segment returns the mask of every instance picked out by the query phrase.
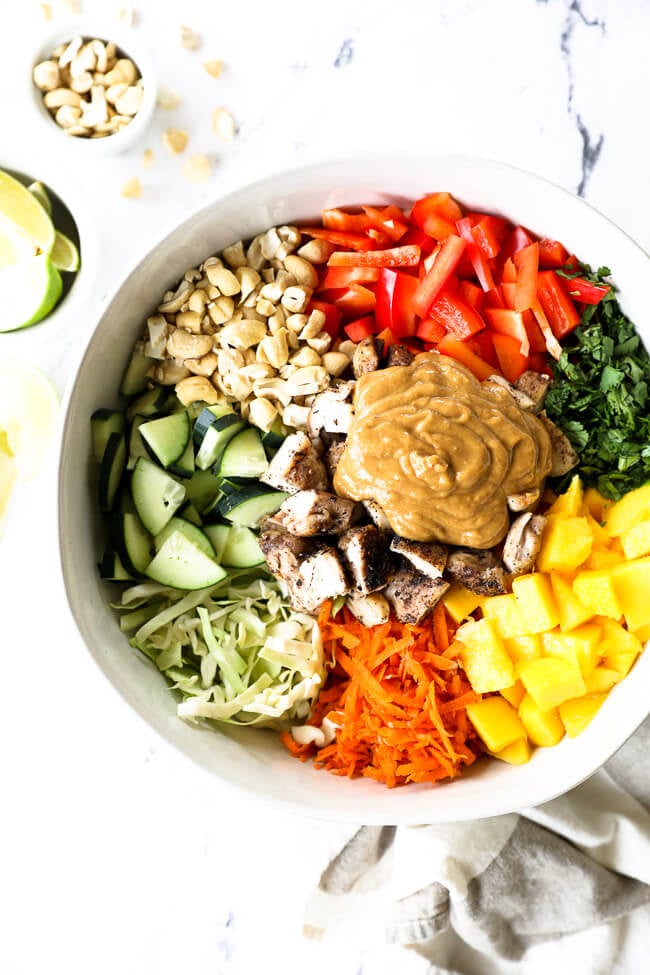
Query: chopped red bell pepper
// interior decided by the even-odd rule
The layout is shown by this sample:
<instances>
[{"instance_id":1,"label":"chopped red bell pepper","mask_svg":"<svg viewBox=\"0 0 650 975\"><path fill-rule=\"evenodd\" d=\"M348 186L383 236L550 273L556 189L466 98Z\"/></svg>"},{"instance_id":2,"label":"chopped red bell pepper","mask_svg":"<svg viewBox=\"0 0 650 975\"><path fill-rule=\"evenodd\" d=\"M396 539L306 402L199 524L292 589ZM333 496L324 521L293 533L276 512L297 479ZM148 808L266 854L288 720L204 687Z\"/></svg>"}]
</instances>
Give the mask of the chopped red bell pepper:
<instances>
[{"instance_id":1,"label":"chopped red bell pepper","mask_svg":"<svg viewBox=\"0 0 650 975\"><path fill-rule=\"evenodd\" d=\"M493 372L499 372L498 362L492 340L492 333L488 327L465 341L465 343L474 353L485 362L491 365Z\"/></svg>"},{"instance_id":2,"label":"chopped red bell pepper","mask_svg":"<svg viewBox=\"0 0 650 975\"><path fill-rule=\"evenodd\" d=\"M324 276L319 286L319 290L325 291L327 290L346 289L353 283L373 283L378 280L380 268L375 267L349 266L347 267L328 267ZM352 256L357 256L355 252Z\"/></svg>"},{"instance_id":3,"label":"chopped red bell pepper","mask_svg":"<svg viewBox=\"0 0 650 975\"><path fill-rule=\"evenodd\" d=\"M389 328L394 334L398 338L414 335L416 331L416 315L414 303L414 296L418 286L418 279L412 275L402 271L397 271L387 268L381 268L376 288L376 303L375 314L381 329Z\"/></svg>"},{"instance_id":4,"label":"chopped red bell pepper","mask_svg":"<svg viewBox=\"0 0 650 975\"><path fill-rule=\"evenodd\" d=\"M425 230L424 222L429 216L436 215L445 218L453 224L457 220L462 218L463 214L460 206L448 192L437 192L418 199L414 204L410 216L411 223Z\"/></svg>"},{"instance_id":5,"label":"chopped red bell pepper","mask_svg":"<svg viewBox=\"0 0 650 975\"><path fill-rule=\"evenodd\" d=\"M580 316L571 299L563 288L555 271L547 270L539 273L538 278L537 293L539 301L555 337L559 340L574 329L580 323Z\"/></svg>"},{"instance_id":6,"label":"chopped red bell pepper","mask_svg":"<svg viewBox=\"0 0 650 975\"><path fill-rule=\"evenodd\" d=\"M425 319L420 321L417 327L416 336L424 341L435 345L441 341L447 333L445 325L440 322L433 319Z\"/></svg>"},{"instance_id":7,"label":"chopped red bell pepper","mask_svg":"<svg viewBox=\"0 0 650 975\"><path fill-rule=\"evenodd\" d=\"M494 367L483 360L471 350L467 343L460 341L448 333L438 344L437 348L439 353L451 357L468 368L479 381L483 381L494 372Z\"/></svg>"},{"instance_id":8,"label":"chopped red bell pepper","mask_svg":"<svg viewBox=\"0 0 650 975\"><path fill-rule=\"evenodd\" d=\"M336 251L332 253L328 261L328 266L339 267L355 266L360 267L364 266L377 267L416 267L419 263L421 256L420 248L415 245L407 245L389 249L368 251L361 253L351 253L347 251Z\"/></svg>"},{"instance_id":9,"label":"chopped red bell pepper","mask_svg":"<svg viewBox=\"0 0 650 975\"><path fill-rule=\"evenodd\" d=\"M465 301L479 312L483 306L486 295L479 286L470 281L464 279L459 281L459 289Z\"/></svg>"},{"instance_id":10,"label":"chopped red bell pepper","mask_svg":"<svg viewBox=\"0 0 650 975\"><path fill-rule=\"evenodd\" d=\"M472 234L472 228L470 218L464 218L456 222L456 226L459 234L465 240L467 247L467 252L479 282L484 291L491 291L494 287L494 282L490 263L481 252Z\"/></svg>"},{"instance_id":11,"label":"chopped red bell pepper","mask_svg":"<svg viewBox=\"0 0 650 975\"><path fill-rule=\"evenodd\" d=\"M576 301L588 304L598 304L612 288L608 285L597 285L581 277L576 277L569 279L563 278L558 275L558 279L570 298Z\"/></svg>"},{"instance_id":12,"label":"chopped red bell pepper","mask_svg":"<svg viewBox=\"0 0 650 975\"><path fill-rule=\"evenodd\" d=\"M445 286L454 272L465 249L466 245L464 240L456 235L451 235L442 242L441 248L426 275L419 283L414 298L415 312L422 317L426 317L432 304Z\"/></svg>"},{"instance_id":13,"label":"chopped red bell pepper","mask_svg":"<svg viewBox=\"0 0 650 975\"><path fill-rule=\"evenodd\" d=\"M531 356L536 353L545 355L547 351L546 343L539 325L532 310L525 310L522 315L529 341Z\"/></svg>"},{"instance_id":14,"label":"chopped red bell pepper","mask_svg":"<svg viewBox=\"0 0 650 975\"><path fill-rule=\"evenodd\" d=\"M512 257L508 257L504 262L501 274L501 283L516 283L517 279L517 269Z\"/></svg>"},{"instance_id":15,"label":"chopped red bell pepper","mask_svg":"<svg viewBox=\"0 0 650 975\"><path fill-rule=\"evenodd\" d=\"M423 225L424 231L431 237L436 240L441 241L452 235L457 235L457 230L454 222L441 215L436 213L432 213L425 218Z\"/></svg>"},{"instance_id":16,"label":"chopped red bell pepper","mask_svg":"<svg viewBox=\"0 0 650 975\"><path fill-rule=\"evenodd\" d=\"M509 307L504 295L504 291L509 285L496 285L493 289L487 292L484 292L484 297L483 308L500 308Z\"/></svg>"},{"instance_id":17,"label":"chopped red bell pepper","mask_svg":"<svg viewBox=\"0 0 650 975\"><path fill-rule=\"evenodd\" d=\"M373 225L364 212L355 212L351 213L340 208L329 208L321 211L321 219L324 228L345 232L365 233L369 227Z\"/></svg>"},{"instance_id":18,"label":"chopped red bell pepper","mask_svg":"<svg viewBox=\"0 0 650 975\"><path fill-rule=\"evenodd\" d=\"M363 251L375 249L377 243L364 233L348 231L341 231L324 227L304 226L300 226L299 229L301 233L309 237L325 240L340 247L358 251Z\"/></svg>"},{"instance_id":19,"label":"chopped red bell pepper","mask_svg":"<svg viewBox=\"0 0 650 975\"><path fill-rule=\"evenodd\" d=\"M429 310L428 317L445 326L446 330L461 340L469 337L485 328L485 322L479 313L462 299L460 294L450 289L445 289L439 293Z\"/></svg>"},{"instance_id":20,"label":"chopped red bell pepper","mask_svg":"<svg viewBox=\"0 0 650 975\"><path fill-rule=\"evenodd\" d=\"M511 336L495 332L491 336L501 372L509 382L515 382L530 366L529 357L521 352L519 341Z\"/></svg>"},{"instance_id":21,"label":"chopped red bell pepper","mask_svg":"<svg viewBox=\"0 0 650 975\"><path fill-rule=\"evenodd\" d=\"M509 257L513 257L515 253L534 242L534 238L525 228L520 225L515 225L505 239L499 256L504 260Z\"/></svg>"},{"instance_id":22,"label":"chopped red bell pepper","mask_svg":"<svg viewBox=\"0 0 650 975\"><path fill-rule=\"evenodd\" d=\"M507 224L505 220L496 216L487 214L488 215L475 215L479 217L472 227L472 235L480 251L486 259L494 259L498 254L507 231Z\"/></svg>"},{"instance_id":23,"label":"chopped red bell pepper","mask_svg":"<svg viewBox=\"0 0 650 975\"><path fill-rule=\"evenodd\" d=\"M340 331L341 313L339 309L332 303L312 298L309 304L309 311L316 309L320 310L325 314L326 320L323 328L333 339L337 337Z\"/></svg>"},{"instance_id":24,"label":"chopped red bell pepper","mask_svg":"<svg viewBox=\"0 0 650 975\"><path fill-rule=\"evenodd\" d=\"M381 341L383 344L384 349L388 348L396 343L398 339L389 328L384 328L375 335L376 340Z\"/></svg>"},{"instance_id":25,"label":"chopped red bell pepper","mask_svg":"<svg viewBox=\"0 0 650 975\"><path fill-rule=\"evenodd\" d=\"M517 290L515 294L515 311L523 311L532 307L536 300L538 271L539 251L538 244L534 242L517 251L514 255L514 262L517 272Z\"/></svg>"},{"instance_id":26,"label":"chopped red bell pepper","mask_svg":"<svg viewBox=\"0 0 650 975\"><path fill-rule=\"evenodd\" d=\"M523 318L523 313L508 309L502 309L486 308L483 313L492 332L508 335L518 341L522 355L528 356L530 352L530 342Z\"/></svg>"},{"instance_id":27,"label":"chopped red bell pepper","mask_svg":"<svg viewBox=\"0 0 650 975\"><path fill-rule=\"evenodd\" d=\"M369 221L371 227L381 231L393 242L399 241L408 230L408 224L405 216L399 207L392 205L381 208L368 206L364 206L363 210Z\"/></svg>"},{"instance_id":28,"label":"chopped red bell pepper","mask_svg":"<svg viewBox=\"0 0 650 975\"><path fill-rule=\"evenodd\" d=\"M353 283L345 292L335 299L335 303L338 309L345 315L362 316L370 312L374 311L376 300L374 292L360 284Z\"/></svg>"},{"instance_id":29,"label":"chopped red bell pepper","mask_svg":"<svg viewBox=\"0 0 650 975\"><path fill-rule=\"evenodd\" d=\"M569 256L568 252L564 246L558 241L548 238L542 238L538 241L539 245L539 266L543 269L562 267Z\"/></svg>"},{"instance_id":30,"label":"chopped red bell pepper","mask_svg":"<svg viewBox=\"0 0 650 975\"><path fill-rule=\"evenodd\" d=\"M345 325L343 330L352 341L358 342L365 338L378 332L378 327L374 315L370 314L359 318Z\"/></svg>"},{"instance_id":31,"label":"chopped red bell pepper","mask_svg":"<svg viewBox=\"0 0 650 975\"><path fill-rule=\"evenodd\" d=\"M406 233L401 239L401 245L416 245L420 247L423 256L429 255L435 247L436 243L431 237L418 227L410 226Z\"/></svg>"}]
</instances>

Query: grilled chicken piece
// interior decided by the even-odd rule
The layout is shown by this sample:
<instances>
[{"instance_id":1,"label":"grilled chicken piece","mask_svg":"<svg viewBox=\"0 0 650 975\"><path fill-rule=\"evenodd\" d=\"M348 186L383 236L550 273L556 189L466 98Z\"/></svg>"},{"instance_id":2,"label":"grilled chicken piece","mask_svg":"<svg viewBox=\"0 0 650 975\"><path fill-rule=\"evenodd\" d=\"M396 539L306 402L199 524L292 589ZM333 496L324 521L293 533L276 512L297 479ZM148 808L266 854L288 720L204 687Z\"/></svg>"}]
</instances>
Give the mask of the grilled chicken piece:
<instances>
[{"instance_id":1,"label":"grilled chicken piece","mask_svg":"<svg viewBox=\"0 0 650 975\"><path fill-rule=\"evenodd\" d=\"M307 490L301 491L286 499L269 521L273 526L297 536L312 536L324 533L340 534L350 528L356 505L354 501L342 498L324 491Z\"/></svg>"},{"instance_id":2,"label":"grilled chicken piece","mask_svg":"<svg viewBox=\"0 0 650 975\"><path fill-rule=\"evenodd\" d=\"M273 487L291 493L308 489L325 490L328 485L327 471L323 462L306 434L302 432L296 432L286 438L271 461L267 470L259 480Z\"/></svg>"},{"instance_id":3,"label":"grilled chicken piece","mask_svg":"<svg viewBox=\"0 0 650 975\"><path fill-rule=\"evenodd\" d=\"M374 337L372 335L363 339L357 344L353 354L352 366L355 378L378 370L380 363L379 355Z\"/></svg>"},{"instance_id":4,"label":"grilled chicken piece","mask_svg":"<svg viewBox=\"0 0 650 975\"><path fill-rule=\"evenodd\" d=\"M410 540L395 535L390 544L391 550L406 558L417 570L433 579L441 578L447 561L447 548L443 545L436 543L429 543Z\"/></svg>"},{"instance_id":5,"label":"grilled chicken piece","mask_svg":"<svg viewBox=\"0 0 650 975\"><path fill-rule=\"evenodd\" d=\"M579 463L579 457L566 436L548 417L545 412L541 412L538 417L550 436L552 451L552 464L550 475L554 477L564 475Z\"/></svg>"},{"instance_id":6,"label":"grilled chicken piece","mask_svg":"<svg viewBox=\"0 0 650 975\"><path fill-rule=\"evenodd\" d=\"M345 440L341 440L332 442L327 449L325 457L325 464L331 481L333 480L336 469L341 459L346 444Z\"/></svg>"},{"instance_id":7,"label":"grilled chicken piece","mask_svg":"<svg viewBox=\"0 0 650 975\"><path fill-rule=\"evenodd\" d=\"M547 392L550 385L551 380L549 376L531 370L527 370L514 383L515 388L524 393L533 401L532 412L538 413L542 410Z\"/></svg>"},{"instance_id":8,"label":"grilled chicken piece","mask_svg":"<svg viewBox=\"0 0 650 975\"><path fill-rule=\"evenodd\" d=\"M506 500L509 510L515 513L533 511L537 508L541 497L542 489L539 488L513 495L509 495Z\"/></svg>"},{"instance_id":9,"label":"grilled chicken piece","mask_svg":"<svg viewBox=\"0 0 650 975\"><path fill-rule=\"evenodd\" d=\"M387 535L371 525L352 527L341 535L337 543L343 555L345 567L357 593L365 595L383 588L386 584L392 568L388 555L389 544Z\"/></svg>"},{"instance_id":10,"label":"grilled chicken piece","mask_svg":"<svg viewBox=\"0 0 650 975\"><path fill-rule=\"evenodd\" d=\"M505 539L503 550L503 561L507 569L515 575L521 575L532 571L537 557L541 548L543 530L547 520L544 516L525 513L513 521Z\"/></svg>"},{"instance_id":11,"label":"grilled chicken piece","mask_svg":"<svg viewBox=\"0 0 650 975\"><path fill-rule=\"evenodd\" d=\"M390 613L390 604L382 593L375 592L364 596L352 595L347 596L346 604L354 616L366 627L379 625L388 621Z\"/></svg>"},{"instance_id":12,"label":"grilled chicken piece","mask_svg":"<svg viewBox=\"0 0 650 975\"><path fill-rule=\"evenodd\" d=\"M385 597L391 605L398 620L405 623L418 624L432 609L449 588L449 583L441 578L433 579L417 570L409 563L403 562L391 578L383 593Z\"/></svg>"},{"instance_id":13,"label":"grilled chicken piece","mask_svg":"<svg viewBox=\"0 0 650 975\"><path fill-rule=\"evenodd\" d=\"M506 593L505 578L506 574L505 567L490 549L483 550L458 548L449 552L446 568L446 575L477 595L494 595Z\"/></svg>"},{"instance_id":14,"label":"grilled chicken piece","mask_svg":"<svg viewBox=\"0 0 650 975\"><path fill-rule=\"evenodd\" d=\"M365 499L362 503L374 525L381 530L387 531L391 530L391 525L385 513L379 504L371 499Z\"/></svg>"},{"instance_id":15,"label":"grilled chicken piece","mask_svg":"<svg viewBox=\"0 0 650 975\"><path fill-rule=\"evenodd\" d=\"M518 388L504 377L497 374L489 375L484 384L484 388L489 390L491 384L506 388L521 410L533 413L534 401L525 391Z\"/></svg>"},{"instance_id":16,"label":"grilled chicken piece","mask_svg":"<svg viewBox=\"0 0 650 975\"><path fill-rule=\"evenodd\" d=\"M386 367L401 366L408 366L414 361L414 355L404 345L396 344L389 347L387 354L386 363Z\"/></svg>"},{"instance_id":17,"label":"grilled chicken piece","mask_svg":"<svg viewBox=\"0 0 650 975\"><path fill-rule=\"evenodd\" d=\"M315 612L326 599L332 599L347 593L348 585L343 568L336 549L326 545L319 545L316 550L301 561L295 575L286 583L291 605L294 610L309 613Z\"/></svg>"},{"instance_id":18,"label":"grilled chicken piece","mask_svg":"<svg viewBox=\"0 0 650 975\"><path fill-rule=\"evenodd\" d=\"M353 415L353 407L350 401L354 388L354 382L343 382L336 386L332 386L315 396L307 420L307 432L312 439L319 437L322 432L336 434L347 434Z\"/></svg>"},{"instance_id":19,"label":"grilled chicken piece","mask_svg":"<svg viewBox=\"0 0 650 975\"><path fill-rule=\"evenodd\" d=\"M314 542L279 531L264 530L259 537L259 544L270 572L278 578L288 581L294 578L298 571L302 560L308 555L314 551Z\"/></svg>"}]
</instances>

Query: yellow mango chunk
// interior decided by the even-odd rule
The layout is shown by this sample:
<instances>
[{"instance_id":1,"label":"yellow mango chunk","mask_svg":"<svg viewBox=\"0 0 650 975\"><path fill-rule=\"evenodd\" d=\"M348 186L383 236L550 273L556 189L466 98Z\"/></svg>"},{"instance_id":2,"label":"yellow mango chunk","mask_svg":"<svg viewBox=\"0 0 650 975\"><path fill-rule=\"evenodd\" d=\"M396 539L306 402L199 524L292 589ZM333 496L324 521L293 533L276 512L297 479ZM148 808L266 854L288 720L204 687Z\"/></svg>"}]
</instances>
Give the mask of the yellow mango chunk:
<instances>
[{"instance_id":1,"label":"yellow mango chunk","mask_svg":"<svg viewBox=\"0 0 650 975\"><path fill-rule=\"evenodd\" d=\"M584 495L584 490L582 482L579 475L574 475L567 490L556 499L548 510L546 515L551 515L560 514L568 516L577 516L582 514Z\"/></svg>"},{"instance_id":2,"label":"yellow mango chunk","mask_svg":"<svg viewBox=\"0 0 650 975\"><path fill-rule=\"evenodd\" d=\"M629 629L633 630L650 623L650 558L644 558L616 566L611 570L613 578L613 588L622 611L625 616ZM608 612L604 615L614 615Z\"/></svg>"},{"instance_id":3,"label":"yellow mango chunk","mask_svg":"<svg viewBox=\"0 0 650 975\"><path fill-rule=\"evenodd\" d=\"M580 566L590 555L593 543L593 535L587 519L581 516L552 515L548 518L543 534L541 548L535 565L539 572L548 572L552 570L568 573Z\"/></svg>"},{"instance_id":4,"label":"yellow mango chunk","mask_svg":"<svg viewBox=\"0 0 650 975\"><path fill-rule=\"evenodd\" d=\"M541 656L542 652L541 636L538 634L532 634L513 637L504 640L504 644L507 651L512 660L516 662L523 659L530 659L536 657Z\"/></svg>"},{"instance_id":5,"label":"yellow mango chunk","mask_svg":"<svg viewBox=\"0 0 650 975\"><path fill-rule=\"evenodd\" d=\"M549 711L570 698L582 696L586 690L583 677L576 664L559 657L544 657L520 662L516 666L517 672L525 687L539 709L543 711Z\"/></svg>"},{"instance_id":6,"label":"yellow mango chunk","mask_svg":"<svg viewBox=\"0 0 650 975\"><path fill-rule=\"evenodd\" d=\"M559 613L554 599L549 577L545 574L536 572L531 574L519 576L513 580L512 587L520 609L526 621L528 633L540 633L555 627L559 621Z\"/></svg>"},{"instance_id":7,"label":"yellow mango chunk","mask_svg":"<svg viewBox=\"0 0 650 975\"><path fill-rule=\"evenodd\" d=\"M644 647L638 637L615 621L607 619L603 623L603 634L599 650L604 657L604 663L607 668L614 670L622 677L626 676Z\"/></svg>"},{"instance_id":8,"label":"yellow mango chunk","mask_svg":"<svg viewBox=\"0 0 650 975\"><path fill-rule=\"evenodd\" d=\"M526 738L521 738L497 752L491 753L498 759L513 765L521 765L526 763L530 760L531 754L530 744Z\"/></svg>"},{"instance_id":9,"label":"yellow mango chunk","mask_svg":"<svg viewBox=\"0 0 650 975\"><path fill-rule=\"evenodd\" d=\"M557 708L541 711L530 694L526 694L519 705L519 716L533 745L545 747L551 747L558 743L564 736L565 730L560 718Z\"/></svg>"},{"instance_id":10,"label":"yellow mango chunk","mask_svg":"<svg viewBox=\"0 0 650 975\"><path fill-rule=\"evenodd\" d=\"M543 652L549 656L562 657L576 664L584 677L592 672L597 665L599 656L599 646L602 634L602 627L595 623L586 623L569 631L563 632L555 630L542 634L542 640Z\"/></svg>"},{"instance_id":11,"label":"yellow mango chunk","mask_svg":"<svg viewBox=\"0 0 650 975\"><path fill-rule=\"evenodd\" d=\"M586 690L589 694L606 692L622 679L621 674L616 670L602 665L598 665L593 672L584 678Z\"/></svg>"},{"instance_id":12,"label":"yellow mango chunk","mask_svg":"<svg viewBox=\"0 0 650 975\"><path fill-rule=\"evenodd\" d=\"M650 482L637 489L626 494L607 511L605 517L605 529L610 537L619 536L635 525L650 518Z\"/></svg>"},{"instance_id":13,"label":"yellow mango chunk","mask_svg":"<svg viewBox=\"0 0 650 975\"><path fill-rule=\"evenodd\" d=\"M613 505L614 501L605 497L594 487L589 487L584 491L583 508L584 513L592 516L598 523L602 524L607 512Z\"/></svg>"},{"instance_id":14,"label":"yellow mango chunk","mask_svg":"<svg viewBox=\"0 0 650 975\"><path fill-rule=\"evenodd\" d=\"M524 618L514 593L485 598L482 608L484 617L491 619L495 622L499 633L503 639L524 635L528 632L528 624Z\"/></svg>"},{"instance_id":15,"label":"yellow mango chunk","mask_svg":"<svg viewBox=\"0 0 650 975\"><path fill-rule=\"evenodd\" d=\"M605 548L609 546L611 540L601 522L597 521L590 513L586 513L585 516L591 530L593 538L594 546L600 546Z\"/></svg>"},{"instance_id":16,"label":"yellow mango chunk","mask_svg":"<svg viewBox=\"0 0 650 975\"><path fill-rule=\"evenodd\" d=\"M587 695L566 701L559 706L559 714L567 734L571 737L576 737L586 728L602 705L607 696L605 693Z\"/></svg>"},{"instance_id":17,"label":"yellow mango chunk","mask_svg":"<svg viewBox=\"0 0 650 975\"><path fill-rule=\"evenodd\" d=\"M480 737L491 752L498 752L520 738L525 738L526 734L524 727L515 709L503 698L494 696L471 704L467 706L467 714Z\"/></svg>"},{"instance_id":18,"label":"yellow mango chunk","mask_svg":"<svg viewBox=\"0 0 650 975\"><path fill-rule=\"evenodd\" d=\"M584 569L597 571L603 569L607 569L624 561L624 553L613 550L598 547L593 549L591 554L584 564Z\"/></svg>"},{"instance_id":19,"label":"yellow mango chunk","mask_svg":"<svg viewBox=\"0 0 650 975\"><path fill-rule=\"evenodd\" d=\"M621 535L620 539L624 554L626 559L631 560L650 554L650 519L640 522L624 531Z\"/></svg>"},{"instance_id":20,"label":"yellow mango chunk","mask_svg":"<svg viewBox=\"0 0 650 975\"><path fill-rule=\"evenodd\" d=\"M513 707L518 708L525 694L525 690L520 680L517 680L514 684L507 688L501 689L501 694Z\"/></svg>"},{"instance_id":21,"label":"yellow mango chunk","mask_svg":"<svg viewBox=\"0 0 650 975\"><path fill-rule=\"evenodd\" d=\"M468 618L474 610L478 608L481 604L483 597L475 594L471 592L459 583L453 583L443 598L442 602L448 612L456 623L460 623Z\"/></svg>"},{"instance_id":22,"label":"yellow mango chunk","mask_svg":"<svg viewBox=\"0 0 650 975\"><path fill-rule=\"evenodd\" d=\"M634 634L640 641L644 646L650 639L650 623L643 626L634 630Z\"/></svg>"},{"instance_id":23,"label":"yellow mango chunk","mask_svg":"<svg viewBox=\"0 0 650 975\"><path fill-rule=\"evenodd\" d=\"M590 609L593 615L602 615L617 619L621 617L623 613L622 604L619 600L618 593L614 586L613 575L622 566L614 566L606 569L594 570L586 570L578 574L573 581L573 592L581 602Z\"/></svg>"},{"instance_id":24,"label":"yellow mango chunk","mask_svg":"<svg viewBox=\"0 0 650 975\"><path fill-rule=\"evenodd\" d=\"M492 621L485 618L478 621L469 621L457 629L456 638L462 643L461 661L473 690L479 693L501 690L512 685L516 679L514 666Z\"/></svg>"},{"instance_id":25,"label":"yellow mango chunk","mask_svg":"<svg viewBox=\"0 0 650 975\"><path fill-rule=\"evenodd\" d=\"M574 593L571 580L553 571L550 576L553 594L560 614L560 630L570 630L588 620L594 615L592 609L582 603Z\"/></svg>"}]
</instances>

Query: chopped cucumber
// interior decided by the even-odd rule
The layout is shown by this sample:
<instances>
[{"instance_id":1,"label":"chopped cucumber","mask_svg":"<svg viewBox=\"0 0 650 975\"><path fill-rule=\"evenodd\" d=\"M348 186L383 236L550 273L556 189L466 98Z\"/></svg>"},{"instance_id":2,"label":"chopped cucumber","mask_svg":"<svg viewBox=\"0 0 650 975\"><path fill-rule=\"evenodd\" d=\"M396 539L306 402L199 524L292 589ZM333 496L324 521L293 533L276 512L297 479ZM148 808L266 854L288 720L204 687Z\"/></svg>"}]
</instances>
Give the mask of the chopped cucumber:
<instances>
[{"instance_id":1,"label":"chopped cucumber","mask_svg":"<svg viewBox=\"0 0 650 975\"><path fill-rule=\"evenodd\" d=\"M204 470L213 466L220 457L227 443L246 426L245 422L238 414L229 413L215 419L214 423L209 426L201 442L195 461L198 468Z\"/></svg>"},{"instance_id":2,"label":"chopped cucumber","mask_svg":"<svg viewBox=\"0 0 650 975\"><path fill-rule=\"evenodd\" d=\"M183 590L195 590L209 587L214 585L226 576L226 570L189 540L182 531L174 531L165 541L156 555L147 568L146 573L149 578L164 585Z\"/></svg>"},{"instance_id":3,"label":"chopped cucumber","mask_svg":"<svg viewBox=\"0 0 650 975\"><path fill-rule=\"evenodd\" d=\"M154 553L153 539L144 527L137 514L127 512L115 513L112 526L112 538L116 549L126 569L133 575L142 575L151 560Z\"/></svg>"},{"instance_id":4,"label":"chopped cucumber","mask_svg":"<svg viewBox=\"0 0 650 975\"><path fill-rule=\"evenodd\" d=\"M249 427L232 438L223 450L219 464L219 476L226 478L231 476L257 478L261 477L267 469L269 463L258 431L254 427Z\"/></svg>"},{"instance_id":5,"label":"chopped cucumber","mask_svg":"<svg viewBox=\"0 0 650 975\"><path fill-rule=\"evenodd\" d=\"M189 499L195 506L199 512L203 512L207 507L211 505L218 496L220 491L221 480L209 470L196 470L193 476L186 484L187 495Z\"/></svg>"},{"instance_id":6,"label":"chopped cucumber","mask_svg":"<svg viewBox=\"0 0 650 975\"><path fill-rule=\"evenodd\" d=\"M194 421L193 436L197 447L200 446L209 427L213 425L216 419L226 415L236 415L230 406L219 404L204 407Z\"/></svg>"},{"instance_id":7,"label":"chopped cucumber","mask_svg":"<svg viewBox=\"0 0 650 975\"><path fill-rule=\"evenodd\" d=\"M157 386L148 389L130 403L126 411L126 418L130 421L138 414L150 418L160 415L164 410L168 394L167 388L163 386Z\"/></svg>"},{"instance_id":8,"label":"chopped cucumber","mask_svg":"<svg viewBox=\"0 0 650 975\"><path fill-rule=\"evenodd\" d=\"M153 462L146 458L139 458L132 473L131 484L131 492L136 510L145 528L153 535L157 535L173 516L185 499L186 495L186 488Z\"/></svg>"},{"instance_id":9,"label":"chopped cucumber","mask_svg":"<svg viewBox=\"0 0 650 975\"><path fill-rule=\"evenodd\" d=\"M134 347L133 353L121 381L120 392L123 396L130 397L136 395L146 389L148 380L147 375L148 370L154 365L155 360L145 355L145 342L137 342Z\"/></svg>"},{"instance_id":10,"label":"chopped cucumber","mask_svg":"<svg viewBox=\"0 0 650 975\"><path fill-rule=\"evenodd\" d=\"M124 433L126 425L125 416L121 412L104 409L98 409L91 415L91 432L94 457L97 463L101 463L109 437L113 433Z\"/></svg>"},{"instance_id":11,"label":"chopped cucumber","mask_svg":"<svg viewBox=\"0 0 650 975\"><path fill-rule=\"evenodd\" d=\"M231 523L251 528L257 527L262 518L277 511L284 500L288 497L288 493L267 488L263 484L258 484L253 487L222 496L218 503L217 508L220 515Z\"/></svg>"},{"instance_id":12,"label":"chopped cucumber","mask_svg":"<svg viewBox=\"0 0 650 975\"><path fill-rule=\"evenodd\" d=\"M272 456L281 445L288 434L279 416L277 416L270 428L261 435L262 442L269 456Z\"/></svg>"},{"instance_id":13,"label":"chopped cucumber","mask_svg":"<svg viewBox=\"0 0 650 975\"><path fill-rule=\"evenodd\" d=\"M195 471L195 467L194 446L190 435L184 452L178 459L169 465L169 470L173 473L185 479L191 479Z\"/></svg>"},{"instance_id":14,"label":"chopped cucumber","mask_svg":"<svg viewBox=\"0 0 650 975\"><path fill-rule=\"evenodd\" d=\"M215 551L209 537L197 526L179 516L174 516L163 529L154 539L155 550L159 551L164 543L174 531L179 531L190 541L208 556L214 559L215 555Z\"/></svg>"},{"instance_id":15,"label":"chopped cucumber","mask_svg":"<svg viewBox=\"0 0 650 975\"><path fill-rule=\"evenodd\" d=\"M99 474L99 508L104 511L110 511L113 507L114 501L127 463L127 448L126 439L123 433L114 432L109 435L105 450L102 457Z\"/></svg>"},{"instance_id":16,"label":"chopped cucumber","mask_svg":"<svg viewBox=\"0 0 650 975\"><path fill-rule=\"evenodd\" d=\"M149 457L150 455L140 434L140 428L144 423L148 422L149 418L138 414L132 420L129 438L127 467L128 471L133 469L139 457Z\"/></svg>"},{"instance_id":17,"label":"chopped cucumber","mask_svg":"<svg viewBox=\"0 0 650 975\"><path fill-rule=\"evenodd\" d=\"M192 502L188 501L178 510L178 515L186 520L199 527L202 527L202 520L198 511Z\"/></svg>"},{"instance_id":18,"label":"chopped cucumber","mask_svg":"<svg viewBox=\"0 0 650 975\"><path fill-rule=\"evenodd\" d=\"M158 461L162 467L168 468L183 455L190 440L191 429L188 414L184 411L150 420L140 426L140 434L147 446L154 460Z\"/></svg>"},{"instance_id":19,"label":"chopped cucumber","mask_svg":"<svg viewBox=\"0 0 650 975\"><path fill-rule=\"evenodd\" d=\"M222 555L225 548L229 533L232 526L222 523L216 524L206 524L203 528L203 530L210 540L214 550L217 561L222 564Z\"/></svg>"},{"instance_id":20,"label":"chopped cucumber","mask_svg":"<svg viewBox=\"0 0 650 975\"><path fill-rule=\"evenodd\" d=\"M255 566L264 562L264 557L256 536L250 528L232 524L228 529L228 533L225 545L219 559L224 566L236 568L245 568Z\"/></svg>"},{"instance_id":21,"label":"chopped cucumber","mask_svg":"<svg viewBox=\"0 0 650 975\"><path fill-rule=\"evenodd\" d=\"M99 570L101 578L107 581L123 582L132 580L132 577L124 566L118 554L109 542L106 548L100 564L99 565Z\"/></svg>"}]
</instances>

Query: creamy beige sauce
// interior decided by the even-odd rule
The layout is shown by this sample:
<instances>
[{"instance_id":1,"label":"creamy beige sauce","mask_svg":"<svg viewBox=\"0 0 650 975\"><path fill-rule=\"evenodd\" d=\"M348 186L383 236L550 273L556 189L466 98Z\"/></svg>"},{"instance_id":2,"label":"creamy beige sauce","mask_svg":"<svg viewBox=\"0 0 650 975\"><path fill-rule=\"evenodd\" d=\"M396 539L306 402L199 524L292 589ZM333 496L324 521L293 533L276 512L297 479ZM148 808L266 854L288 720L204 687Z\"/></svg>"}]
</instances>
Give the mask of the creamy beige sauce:
<instances>
[{"instance_id":1,"label":"creamy beige sauce","mask_svg":"<svg viewBox=\"0 0 650 975\"><path fill-rule=\"evenodd\" d=\"M509 526L506 496L537 488L551 469L550 437L535 415L521 410L505 387L488 382L480 383L466 368L451 358L434 353L419 354L410 366L388 368L362 376L356 383L354 403L355 414L333 482L338 495L356 500L375 499L384 510L394 532L409 539L441 542L478 548L490 548L503 538Z\"/></svg>"}]
</instances>

